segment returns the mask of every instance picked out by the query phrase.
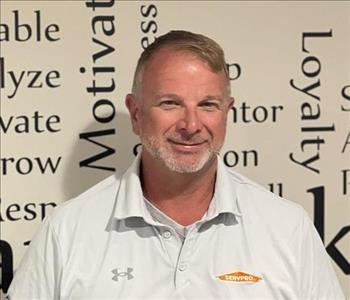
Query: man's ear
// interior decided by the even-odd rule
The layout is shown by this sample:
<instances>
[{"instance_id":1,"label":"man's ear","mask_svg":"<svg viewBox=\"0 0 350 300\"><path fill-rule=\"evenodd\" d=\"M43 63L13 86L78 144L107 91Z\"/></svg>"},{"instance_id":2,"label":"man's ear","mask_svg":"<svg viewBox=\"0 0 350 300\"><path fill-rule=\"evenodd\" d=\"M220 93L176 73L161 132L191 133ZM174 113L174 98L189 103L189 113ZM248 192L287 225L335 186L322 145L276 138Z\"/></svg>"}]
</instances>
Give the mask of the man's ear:
<instances>
[{"instance_id":1,"label":"man's ear","mask_svg":"<svg viewBox=\"0 0 350 300\"><path fill-rule=\"evenodd\" d=\"M137 100L133 94L128 94L126 97L125 101L126 107L127 107L129 112L130 118L132 124L133 132L137 135L141 134L140 133L140 105L139 100Z\"/></svg>"}]
</instances>

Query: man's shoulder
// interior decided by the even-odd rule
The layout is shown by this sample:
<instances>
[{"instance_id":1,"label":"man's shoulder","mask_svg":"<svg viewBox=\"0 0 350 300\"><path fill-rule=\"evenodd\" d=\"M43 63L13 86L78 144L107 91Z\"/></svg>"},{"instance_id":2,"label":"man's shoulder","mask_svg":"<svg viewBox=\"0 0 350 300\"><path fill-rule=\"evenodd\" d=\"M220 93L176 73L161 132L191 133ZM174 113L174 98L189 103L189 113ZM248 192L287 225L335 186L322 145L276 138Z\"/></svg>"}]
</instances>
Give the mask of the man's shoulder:
<instances>
[{"instance_id":1,"label":"man's shoulder","mask_svg":"<svg viewBox=\"0 0 350 300\"><path fill-rule=\"evenodd\" d=\"M62 203L55 209L50 217L50 222L54 225L58 225L64 222L74 222L87 220L91 223L100 219L108 218L112 211L116 197L117 192L120 181L120 175L116 173L101 181L82 193L75 197Z\"/></svg>"},{"instance_id":2,"label":"man's shoulder","mask_svg":"<svg viewBox=\"0 0 350 300\"><path fill-rule=\"evenodd\" d=\"M260 205L258 204L264 205L265 208L270 208L270 206L276 209L286 209L299 210L301 206L294 202L281 197L261 185L242 175L232 170L227 169L229 176L236 188L238 194L245 198L244 202L245 201L250 202L253 204Z\"/></svg>"},{"instance_id":3,"label":"man's shoulder","mask_svg":"<svg viewBox=\"0 0 350 300\"><path fill-rule=\"evenodd\" d=\"M307 215L303 207L299 204L281 197L273 193L267 189L244 176L232 170L228 169L229 176L236 189L237 200L238 206L243 218L251 223L258 224L263 227L276 228L280 232L285 232L285 233L293 231Z\"/></svg>"}]
</instances>

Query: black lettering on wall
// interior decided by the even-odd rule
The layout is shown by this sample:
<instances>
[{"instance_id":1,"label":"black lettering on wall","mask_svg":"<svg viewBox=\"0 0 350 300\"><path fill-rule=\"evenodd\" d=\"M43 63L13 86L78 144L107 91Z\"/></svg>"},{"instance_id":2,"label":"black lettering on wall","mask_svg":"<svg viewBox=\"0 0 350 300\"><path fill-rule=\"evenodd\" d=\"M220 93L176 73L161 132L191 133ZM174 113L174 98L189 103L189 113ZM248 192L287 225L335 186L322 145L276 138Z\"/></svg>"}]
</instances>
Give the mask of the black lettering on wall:
<instances>
[{"instance_id":1,"label":"black lettering on wall","mask_svg":"<svg viewBox=\"0 0 350 300\"><path fill-rule=\"evenodd\" d=\"M0 175L6 175L16 173L20 175L28 175L34 171L40 174L55 174L57 171L61 161L62 157L60 156L56 158L50 157L45 158L43 157L36 157L32 158L28 157L24 157L16 158L12 157L0 158Z\"/></svg>"},{"instance_id":2,"label":"black lettering on wall","mask_svg":"<svg viewBox=\"0 0 350 300\"><path fill-rule=\"evenodd\" d=\"M86 87L86 91L94 97L101 94L101 98L93 98L92 113L94 120L102 124L107 125L114 120L116 113L115 105L113 101L109 100L106 94L110 94L115 91L116 87L115 80L115 68L104 63L105 60L110 58L111 54L115 54L115 49L111 43L115 41L114 35L115 33L115 16L106 14L107 10L114 6L115 0L103 0L99 1L93 0L87 0L85 3L86 7L91 8L94 12L95 10L102 13L93 16L91 20L92 40L93 46L99 49L90 55L93 63L92 68L80 67L80 73L85 74L88 69L93 71L88 73L92 78L92 82L90 86ZM115 167L97 163L101 160L112 155L116 152L113 148L97 140L97 138L105 136L115 135L116 132L114 128L106 128L96 131L80 133L79 138L87 141L103 148L102 152L96 154L84 159L79 162L80 168L84 167L114 172ZM111 13L116 11L111 9ZM101 75L105 76L101 79ZM98 65L100 63L103 65Z\"/></svg>"},{"instance_id":3,"label":"black lettering on wall","mask_svg":"<svg viewBox=\"0 0 350 300\"><path fill-rule=\"evenodd\" d=\"M156 20L157 14L158 16L158 11L157 7L153 4L148 4L150 5L141 5L140 10L143 19L140 24L140 27L141 31L144 35L141 39L141 45L142 49L144 49L148 47L156 38L156 34L158 30L158 26Z\"/></svg>"},{"instance_id":4,"label":"black lettering on wall","mask_svg":"<svg viewBox=\"0 0 350 300\"><path fill-rule=\"evenodd\" d=\"M13 258L12 249L10 245L10 244L3 240L0 240L0 255L1 259L0 264L0 270L1 276L0 285L0 289L4 291L4 293L7 293L9 287L13 277Z\"/></svg>"},{"instance_id":5,"label":"black lettering on wall","mask_svg":"<svg viewBox=\"0 0 350 300\"><path fill-rule=\"evenodd\" d=\"M324 186L319 186L306 190L313 194L314 204L314 223L317 230L324 244L325 222L325 190ZM350 230L350 225L342 227L334 238L330 242L326 247L327 252L340 269L342 270L345 275L350 275L350 264L349 262L337 247L337 243L342 239L346 237Z\"/></svg>"},{"instance_id":6,"label":"black lettering on wall","mask_svg":"<svg viewBox=\"0 0 350 300\"><path fill-rule=\"evenodd\" d=\"M110 166L107 166L92 164L98 161L115 153L115 149L112 148L104 144L93 139L94 138L103 136L114 135L115 133L115 129L108 129L106 130L95 131L93 132L81 133L78 138L88 141L105 149L105 151L101 152L86 159L85 159L79 163L80 167L86 167L115 172L115 168Z\"/></svg>"},{"instance_id":7,"label":"black lettering on wall","mask_svg":"<svg viewBox=\"0 0 350 300\"><path fill-rule=\"evenodd\" d=\"M47 132L54 133L62 131L58 126L61 121L60 116L56 115L45 116L38 111L34 111L32 115L5 116L0 116L0 133L16 133L20 134L25 133L42 133Z\"/></svg>"},{"instance_id":8,"label":"black lettering on wall","mask_svg":"<svg viewBox=\"0 0 350 300\"><path fill-rule=\"evenodd\" d=\"M281 183L269 183L268 186L270 191L273 193L277 194L278 196L283 197L283 184Z\"/></svg>"},{"instance_id":9,"label":"black lettering on wall","mask_svg":"<svg viewBox=\"0 0 350 300\"><path fill-rule=\"evenodd\" d=\"M293 152L289 154L290 161L303 168L317 174L322 172L316 164L321 158L321 145L326 144L326 140L322 135L326 132L330 132L335 131L335 125L333 124L326 126L314 125L313 121L319 121L321 114L321 107L320 109L321 97L320 92L321 82L320 78L322 66L321 61L317 56L310 54L310 49L316 50L314 49L314 45L318 39L314 40L316 38L328 38L332 37L332 30L319 32L302 32L302 52L309 54L301 61L301 70L304 77L303 79L307 79L308 83L301 85L297 83L295 79L290 79L290 86L297 91L301 93L305 100L300 104L301 112L301 121L307 125L301 127L301 132L304 133L304 137L300 143L300 149L299 153ZM304 151L306 147L308 151Z\"/></svg>"},{"instance_id":10,"label":"black lettering on wall","mask_svg":"<svg viewBox=\"0 0 350 300\"><path fill-rule=\"evenodd\" d=\"M345 152L347 147L348 147L349 144L350 146L350 129L345 140L343 147L341 151L341 153L344 153Z\"/></svg>"},{"instance_id":11,"label":"black lettering on wall","mask_svg":"<svg viewBox=\"0 0 350 300\"><path fill-rule=\"evenodd\" d=\"M227 63L226 65L228 73L228 74L230 81L237 80L241 75L241 66L237 63L233 63L231 64ZM236 71L233 71L234 70Z\"/></svg>"},{"instance_id":12,"label":"black lettering on wall","mask_svg":"<svg viewBox=\"0 0 350 300\"><path fill-rule=\"evenodd\" d=\"M344 226L331 241L326 248L326 249L328 253L343 272L344 274L349 275L350 275L350 263L337 247L336 245L341 239L345 238L348 233L349 235L350 229L350 225L348 226Z\"/></svg>"},{"instance_id":13,"label":"black lettering on wall","mask_svg":"<svg viewBox=\"0 0 350 300\"><path fill-rule=\"evenodd\" d=\"M15 41L18 42L26 42L32 40L36 42L41 42L45 39L50 42L55 42L61 39L57 34L59 33L59 25L55 24L44 25L42 21L42 16L40 10L34 10L34 19L31 19L32 23L21 23L21 16L19 10L13 10L13 28L8 24L0 24L0 41L3 42Z\"/></svg>"},{"instance_id":14,"label":"black lettering on wall","mask_svg":"<svg viewBox=\"0 0 350 300\"><path fill-rule=\"evenodd\" d=\"M240 165L244 167L253 166L258 166L258 152L255 150L246 150L238 151L230 150L223 154L223 161L227 167L234 167L238 165Z\"/></svg>"},{"instance_id":15,"label":"black lettering on wall","mask_svg":"<svg viewBox=\"0 0 350 300\"><path fill-rule=\"evenodd\" d=\"M244 101L237 107L235 106L232 107L232 119L233 123L259 123L270 122L275 123L280 115L284 108L282 105L274 105L267 107L260 105L254 107L250 106Z\"/></svg>"},{"instance_id":16,"label":"black lettering on wall","mask_svg":"<svg viewBox=\"0 0 350 300\"><path fill-rule=\"evenodd\" d=\"M343 180L342 188L343 194L343 195L347 195L348 193L348 189L350 185L350 169L343 169L342 171L341 169Z\"/></svg>"},{"instance_id":17,"label":"black lettering on wall","mask_svg":"<svg viewBox=\"0 0 350 300\"><path fill-rule=\"evenodd\" d=\"M348 101L350 101L350 85L347 85L343 87L341 93L342 97ZM341 108L342 111L350 112L350 106L346 107L342 105Z\"/></svg>"},{"instance_id":18,"label":"black lettering on wall","mask_svg":"<svg viewBox=\"0 0 350 300\"><path fill-rule=\"evenodd\" d=\"M85 3L88 8L92 8L92 9L94 12L96 8L108 8L114 6L115 0L87 0L86 3Z\"/></svg>"},{"instance_id":19,"label":"black lettering on wall","mask_svg":"<svg viewBox=\"0 0 350 300\"><path fill-rule=\"evenodd\" d=\"M23 70L19 71L11 70L6 70L5 58L1 57L0 64L0 87L3 88L7 87L10 93L6 95L8 99L14 99L20 89L27 89L57 88L61 86L60 77L60 72L56 70L42 71L44 70Z\"/></svg>"}]
</instances>

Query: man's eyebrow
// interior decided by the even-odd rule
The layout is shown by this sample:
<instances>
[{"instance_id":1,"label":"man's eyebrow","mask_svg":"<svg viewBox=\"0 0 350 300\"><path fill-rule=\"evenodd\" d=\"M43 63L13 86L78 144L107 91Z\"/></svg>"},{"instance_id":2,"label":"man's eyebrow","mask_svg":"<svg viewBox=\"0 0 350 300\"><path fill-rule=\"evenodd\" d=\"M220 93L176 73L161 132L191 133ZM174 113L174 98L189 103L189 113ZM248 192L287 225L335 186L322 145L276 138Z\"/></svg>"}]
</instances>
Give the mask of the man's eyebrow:
<instances>
[{"instance_id":1,"label":"man's eyebrow","mask_svg":"<svg viewBox=\"0 0 350 300\"><path fill-rule=\"evenodd\" d=\"M204 97L202 101L213 100L218 100L223 101L224 99L224 97L220 95L208 95Z\"/></svg>"},{"instance_id":2,"label":"man's eyebrow","mask_svg":"<svg viewBox=\"0 0 350 300\"><path fill-rule=\"evenodd\" d=\"M170 93L166 93L164 94L160 94L156 95L156 98L159 99L165 98L169 98L177 100L181 100L181 97L176 94Z\"/></svg>"},{"instance_id":3,"label":"man's eyebrow","mask_svg":"<svg viewBox=\"0 0 350 300\"><path fill-rule=\"evenodd\" d=\"M160 94L156 95L156 99L162 99L167 98L175 100L182 101L182 99L179 95L172 93L163 93L165 94ZM213 100L224 101L225 98L221 95L207 95L203 97L200 102Z\"/></svg>"}]
</instances>

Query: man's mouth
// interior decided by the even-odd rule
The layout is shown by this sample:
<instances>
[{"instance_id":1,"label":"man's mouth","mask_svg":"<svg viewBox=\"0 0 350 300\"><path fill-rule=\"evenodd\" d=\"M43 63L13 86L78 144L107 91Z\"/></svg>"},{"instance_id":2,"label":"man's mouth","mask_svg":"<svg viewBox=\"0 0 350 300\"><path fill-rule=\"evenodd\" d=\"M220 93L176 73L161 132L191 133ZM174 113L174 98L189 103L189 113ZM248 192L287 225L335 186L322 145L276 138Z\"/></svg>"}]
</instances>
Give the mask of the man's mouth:
<instances>
[{"instance_id":1,"label":"man's mouth","mask_svg":"<svg viewBox=\"0 0 350 300\"><path fill-rule=\"evenodd\" d=\"M207 141L203 141L197 142L199 141L194 142L182 141L177 141L169 139L168 140L173 147L175 149L176 149L181 152L197 152L202 150L203 146L206 142Z\"/></svg>"},{"instance_id":2,"label":"man's mouth","mask_svg":"<svg viewBox=\"0 0 350 300\"><path fill-rule=\"evenodd\" d=\"M178 141L173 140L169 139L167 140L174 144L184 146L197 146L201 145L205 143L205 141L196 142L192 142Z\"/></svg>"},{"instance_id":3,"label":"man's mouth","mask_svg":"<svg viewBox=\"0 0 350 300\"><path fill-rule=\"evenodd\" d=\"M204 144L204 142L196 143L192 143L180 142L169 140L171 143L184 146L196 146Z\"/></svg>"}]
</instances>

